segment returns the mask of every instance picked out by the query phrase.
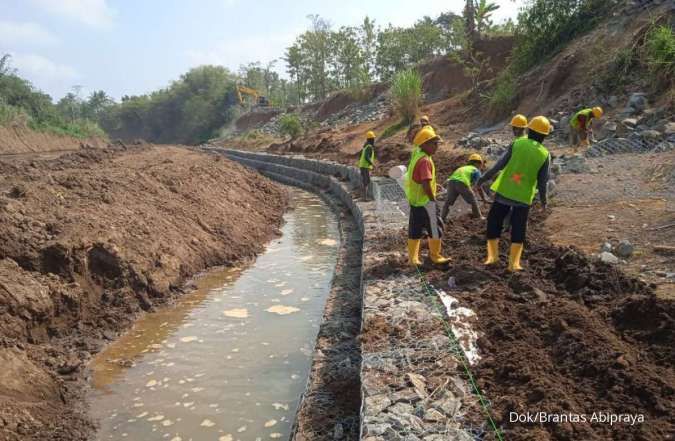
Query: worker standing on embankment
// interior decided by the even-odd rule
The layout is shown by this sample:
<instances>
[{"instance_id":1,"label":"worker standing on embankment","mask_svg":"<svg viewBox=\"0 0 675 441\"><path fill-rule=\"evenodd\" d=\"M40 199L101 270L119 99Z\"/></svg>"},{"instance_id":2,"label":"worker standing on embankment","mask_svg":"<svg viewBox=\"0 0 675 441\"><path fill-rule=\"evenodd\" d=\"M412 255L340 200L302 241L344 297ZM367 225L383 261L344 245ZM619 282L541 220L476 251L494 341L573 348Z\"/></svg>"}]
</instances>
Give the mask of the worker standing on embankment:
<instances>
[{"instance_id":1,"label":"worker standing on embankment","mask_svg":"<svg viewBox=\"0 0 675 441\"><path fill-rule=\"evenodd\" d=\"M482 158L479 154L475 153L469 156L467 165L462 166L456 169L450 176L446 182L446 196L441 215L441 219L445 222L449 211L449 207L452 206L460 195L472 208L472 216L475 218L483 218L474 192L472 188L475 187L482 199L483 203L487 203L486 196L482 188L476 185L481 176L481 173L484 168L484 162Z\"/></svg>"},{"instance_id":2,"label":"worker standing on embankment","mask_svg":"<svg viewBox=\"0 0 675 441\"><path fill-rule=\"evenodd\" d=\"M586 108L579 111L570 119L570 135L569 139L570 143L574 148L574 152L577 153L580 147L588 148L593 134L592 129L592 125L593 119L600 119L603 114L603 109L597 106L592 108Z\"/></svg>"},{"instance_id":3,"label":"worker standing on embankment","mask_svg":"<svg viewBox=\"0 0 675 441\"><path fill-rule=\"evenodd\" d=\"M510 123L514 137L514 141L520 138L526 137L526 131L528 123L527 116L520 114L516 114L512 119ZM511 226L511 220L512 210L509 211L503 222L503 231L508 231Z\"/></svg>"},{"instance_id":4,"label":"worker standing on embankment","mask_svg":"<svg viewBox=\"0 0 675 441\"><path fill-rule=\"evenodd\" d=\"M442 140L431 126L425 126L415 135L414 144L420 146L414 150L404 178L404 188L410 207L408 242L409 261L412 266L422 265L419 259L420 244L425 231L429 236L429 256L434 264L445 264L450 260L440 255L441 246L442 226L436 200L437 186L435 165L432 157L436 152Z\"/></svg>"},{"instance_id":5,"label":"worker standing on embankment","mask_svg":"<svg viewBox=\"0 0 675 441\"><path fill-rule=\"evenodd\" d=\"M523 270L520 262L525 238L529 210L535 195L535 189L539 189L539 195L543 208L547 203L547 186L550 162L550 154L542 143L553 127L545 116L537 116L528 123L528 137L516 139L508 150L493 167L479 179L478 185L482 184L500 171L502 172L491 187L496 194L487 219L487 258L484 264L489 265L497 263L499 259L498 243L501 233L504 219L512 209L511 242L508 269L512 271Z\"/></svg>"},{"instance_id":6,"label":"worker standing on embankment","mask_svg":"<svg viewBox=\"0 0 675 441\"><path fill-rule=\"evenodd\" d=\"M364 201L368 199L368 189L370 182L370 171L374 168L375 154L375 133L372 131L368 131L366 135L366 141L361 150L358 163L358 168L359 166L361 176L363 197Z\"/></svg>"}]
</instances>

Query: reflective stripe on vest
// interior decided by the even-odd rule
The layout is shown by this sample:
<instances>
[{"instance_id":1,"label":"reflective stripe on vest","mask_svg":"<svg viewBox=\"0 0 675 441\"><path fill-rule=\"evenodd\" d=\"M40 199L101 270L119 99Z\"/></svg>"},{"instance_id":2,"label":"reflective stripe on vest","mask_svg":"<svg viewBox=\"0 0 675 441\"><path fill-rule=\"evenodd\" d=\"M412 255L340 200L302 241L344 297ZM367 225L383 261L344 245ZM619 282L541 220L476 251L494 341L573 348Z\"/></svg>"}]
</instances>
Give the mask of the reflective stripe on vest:
<instances>
[{"instance_id":1,"label":"reflective stripe on vest","mask_svg":"<svg viewBox=\"0 0 675 441\"><path fill-rule=\"evenodd\" d=\"M539 170L548 158L549 153L545 147L536 141L526 138L515 140L512 147L510 160L492 185L491 189L505 198L531 205L535 192Z\"/></svg>"},{"instance_id":2,"label":"reflective stripe on vest","mask_svg":"<svg viewBox=\"0 0 675 441\"><path fill-rule=\"evenodd\" d=\"M585 115L586 117L587 124L586 125L588 128L588 124L590 120L590 118L592 114L592 110L591 108L587 108L579 111L574 115L570 121L570 125L574 128L578 128L579 127L579 123L578 119L579 115Z\"/></svg>"},{"instance_id":3,"label":"reflective stripe on vest","mask_svg":"<svg viewBox=\"0 0 675 441\"><path fill-rule=\"evenodd\" d=\"M375 158L374 146L370 145L371 149L370 160L370 164L366 159L365 154L366 150L369 145L365 145L361 151L360 157L358 163L358 167L361 168L373 169L373 166Z\"/></svg>"},{"instance_id":4,"label":"reflective stripe on vest","mask_svg":"<svg viewBox=\"0 0 675 441\"><path fill-rule=\"evenodd\" d=\"M417 163L422 157L427 157L431 164L432 168L432 174L431 187L434 198L436 194L436 180L435 165L431 156L424 152L420 147L414 150L404 178L404 188L409 204L415 207L421 207L426 205L430 200L422 185L414 181L413 176L414 170Z\"/></svg>"},{"instance_id":5,"label":"reflective stripe on vest","mask_svg":"<svg viewBox=\"0 0 675 441\"><path fill-rule=\"evenodd\" d=\"M472 187L471 179L472 175L478 170L475 166L469 165L464 166L460 167L453 172L450 177L449 180L459 181L463 183L468 187Z\"/></svg>"}]
</instances>

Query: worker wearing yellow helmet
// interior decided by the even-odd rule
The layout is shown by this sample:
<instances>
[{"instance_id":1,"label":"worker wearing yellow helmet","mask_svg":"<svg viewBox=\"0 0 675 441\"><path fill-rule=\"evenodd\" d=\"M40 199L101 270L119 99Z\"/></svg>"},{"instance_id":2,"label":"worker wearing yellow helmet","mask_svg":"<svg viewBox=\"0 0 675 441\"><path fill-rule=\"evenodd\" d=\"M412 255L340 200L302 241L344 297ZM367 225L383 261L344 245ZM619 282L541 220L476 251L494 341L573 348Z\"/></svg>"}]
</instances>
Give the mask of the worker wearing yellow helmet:
<instances>
[{"instance_id":1,"label":"worker wearing yellow helmet","mask_svg":"<svg viewBox=\"0 0 675 441\"><path fill-rule=\"evenodd\" d=\"M516 138L519 138L525 136L525 131L527 127L528 123L527 117L521 114L516 114L512 119L510 124L512 128L513 133Z\"/></svg>"},{"instance_id":2,"label":"worker wearing yellow helmet","mask_svg":"<svg viewBox=\"0 0 675 441\"><path fill-rule=\"evenodd\" d=\"M592 121L600 119L603 115L603 109L597 106L592 108L585 108L575 113L570 120L570 135L569 140L574 149L575 154L581 146L586 148L590 146L590 141L593 140Z\"/></svg>"},{"instance_id":3,"label":"worker wearing yellow helmet","mask_svg":"<svg viewBox=\"0 0 675 441\"><path fill-rule=\"evenodd\" d=\"M357 164L360 170L362 185L363 199L367 201L368 195L368 189L370 182L370 171L374 168L375 156L375 133L371 130L366 133L366 140L359 154L359 159Z\"/></svg>"},{"instance_id":4,"label":"worker wearing yellow helmet","mask_svg":"<svg viewBox=\"0 0 675 441\"><path fill-rule=\"evenodd\" d=\"M508 268L510 272L523 270L520 262L525 238L528 215L537 188L542 205L545 209L547 202L547 185L549 173L550 153L541 143L552 130L552 126L545 116L537 116L528 123L528 136L516 139L507 151L490 170L479 179L478 184L486 182L501 171L491 188L495 191L495 198L487 217L487 254L486 265L492 265L498 262L499 258L498 242L501 235L504 220L508 213L512 210L511 227L511 243Z\"/></svg>"},{"instance_id":5,"label":"worker wearing yellow helmet","mask_svg":"<svg viewBox=\"0 0 675 441\"><path fill-rule=\"evenodd\" d=\"M422 265L419 256L421 241L425 231L428 235L429 255L432 262L436 264L446 264L449 260L440 254L441 247L442 225L436 200L437 189L435 164L432 157L437 151L442 140L431 126L425 126L417 134L413 142L419 147L414 150L404 178L404 188L410 207L408 238L409 263L413 266Z\"/></svg>"},{"instance_id":6,"label":"worker wearing yellow helmet","mask_svg":"<svg viewBox=\"0 0 675 441\"><path fill-rule=\"evenodd\" d=\"M487 203L486 195L482 188L476 185L481 176L482 171L485 169L485 163L479 154L475 153L469 156L467 164L458 168L453 172L445 183L446 193L446 197L441 214L441 219L445 222L449 211L449 207L453 205L460 195L472 208L472 215L476 218L482 218L482 216L476 197L472 188L475 187L483 202Z\"/></svg>"}]
</instances>

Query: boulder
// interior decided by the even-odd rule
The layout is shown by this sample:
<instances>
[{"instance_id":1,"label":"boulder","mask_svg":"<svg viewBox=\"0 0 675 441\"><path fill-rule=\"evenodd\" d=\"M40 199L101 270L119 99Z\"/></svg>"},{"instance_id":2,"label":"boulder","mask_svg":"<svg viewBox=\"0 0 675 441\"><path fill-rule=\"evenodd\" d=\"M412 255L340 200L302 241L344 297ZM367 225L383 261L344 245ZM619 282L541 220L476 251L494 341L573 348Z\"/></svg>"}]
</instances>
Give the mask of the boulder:
<instances>
[{"instance_id":1,"label":"boulder","mask_svg":"<svg viewBox=\"0 0 675 441\"><path fill-rule=\"evenodd\" d=\"M657 141L661 139L662 135L659 131L655 130L645 130L640 133L640 134L643 139L651 141Z\"/></svg>"},{"instance_id":2,"label":"boulder","mask_svg":"<svg viewBox=\"0 0 675 441\"><path fill-rule=\"evenodd\" d=\"M598 256L601 261L607 263L612 264L616 264L620 261L619 260L615 255L609 252L602 252Z\"/></svg>"},{"instance_id":3,"label":"boulder","mask_svg":"<svg viewBox=\"0 0 675 441\"><path fill-rule=\"evenodd\" d=\"M612 243L606 242L602 244L600 251L602 254L602 252L606 252L611 253L611 252L613 248L611 244Z\"/></svg>"},{"instance_id":4,"label":"boulder","mask_svg":"<svg viewBox=\"0 0 675 441\"><path fill-rule=\"evenodd\" d=\"M627 258L631 256L633 254L634 250L634 245L630 242L627 240L624 240L620 241L615 250L616 255L623 258Z\"/></svg>"},{"instance_id":5,"label":"boulder","mask_svg":"<svg viewBox=\"0 0 675 441\"><path fill-rule=\"evenodd\" d=\"M639 92L637 93L633 93L629 98L627 105L627 107L634 109L639 112L643 111L647 107L648 103L645 93Z\"/></svg>"},{"instance_id":6,"label":"boulder","mask_svg":"<svg viewBox=\"0 0 675 441\"><path fill-rule=\"evenodd\" d=\"M669 136L675 134L675 122L671 122L673 121L666 123L664 126L663 131L666 136Z\"/></svg>"},{"instance_id":7,"label":"boulder","mask_svg":"<svg viewBox=\"0 0 675 441\"><path fill-rule=\"evenodd\" d=\"M627 127L631 128L635 128L637 125L637 118L626 118L621 121L621 124Z\"/></svg>"}]
</instances>

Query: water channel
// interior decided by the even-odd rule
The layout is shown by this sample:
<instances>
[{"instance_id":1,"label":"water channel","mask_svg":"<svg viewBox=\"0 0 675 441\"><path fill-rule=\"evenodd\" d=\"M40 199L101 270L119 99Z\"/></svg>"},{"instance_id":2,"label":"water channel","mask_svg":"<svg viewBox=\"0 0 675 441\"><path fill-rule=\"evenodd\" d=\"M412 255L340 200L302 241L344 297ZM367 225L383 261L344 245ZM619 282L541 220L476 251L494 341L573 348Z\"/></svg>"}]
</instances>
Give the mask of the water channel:
<instances>
[{"instance_id":1,"label":"water channel","mask_svg":"<svg viewBox=\"0 0 675 441\"><path fill-rule=\"evenodd\" d=\"M320 197L293 189L293 209L286 214L281 237L273 241L251 266L210 271L196 280L198 289L182 298L176 305L143 317L124 335L110 345L91 362L92 390L89 397L91 413L99 422L98 440L237 441L275 439L288 439L296 410L307 380L312 352L335 267L339 242L338 224L334 215Z\"/></svg>"}]
</instances>

